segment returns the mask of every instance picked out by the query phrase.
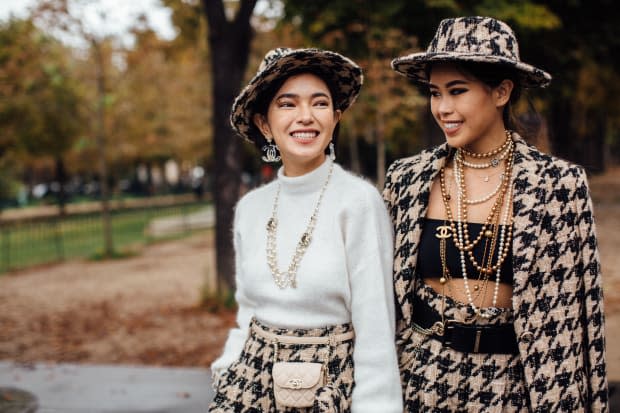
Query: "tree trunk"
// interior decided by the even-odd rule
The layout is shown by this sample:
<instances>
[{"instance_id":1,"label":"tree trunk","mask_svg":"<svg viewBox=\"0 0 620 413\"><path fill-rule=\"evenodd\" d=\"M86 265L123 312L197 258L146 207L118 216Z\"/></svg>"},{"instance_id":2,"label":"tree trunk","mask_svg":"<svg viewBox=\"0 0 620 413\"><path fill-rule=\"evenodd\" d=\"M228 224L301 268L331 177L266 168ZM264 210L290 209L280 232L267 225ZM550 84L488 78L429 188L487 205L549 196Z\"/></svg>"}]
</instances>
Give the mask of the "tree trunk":
<instances>
[{"instance_id":1,"label":"tree trunk","mask_svg":"<svg viewBox=\"0 0 620 413\"><path fill-rule=\"evenodd\" d=\"M95 59L97 75L97 100L96 139L97 148L99 156L99 165L100 185L102 209L102 222L104 242L104 257L111 257L114 251L109 201L108 172L105 147L106 145L105 120L105 75L103 53L100 43L96 39L91 39L91 44L95 53Z\"/></svg>"},{"instance_id":2,"label":"tree trunk","mask_svg":"<svg viewBox=\"0 0 620 413\"><path fill-rule=\"evenodd\" d=\"M358 131L357 122L351 122L350 130L349 143L349 147L350 165L351 171L357 174L362 174L361 165L358 144Z\"/></svg>"},{"instance_id":3,"label":"tree trunk","mask_svg":"<svg viewBox=\"0 0 620 413\"><path fill-rule=\"evenodd\" d=\"M234 252L232 238L232 229L234 214L234 208L239 196L241 165L240 150L241 138L235 136L229 124L230 109L233 101L240 89L248 61L250 43L253 33L249 22L257 0L241 0L237 14L231 22L227 20L223 2L219 0L203 0L202 4L208 23L208 40L211 57L211 70L213 78L213 105L214 173L215 183L213 191L216 215L216 265L218 294L229 291L234 287Z\"/></svg>"},{"instance_id":4,"label":"tree trunk","mask_svg":"<svg viewBox=\"0 0 620 413\"><path fill-rule=\"evenodd\" d=\"M376 183L377 188L382 191L385 183L386 169L385 139L385 116L380 108L377 112L376 137L376 164L377 162L376 169L377 167L376 174L377 178Z\"/></svg>"},{"instance_id":5,"label":"tree trunk","mask_svg":"<svg viewBox=\"0 0 620 413\"><path fill-rule=\"evenodd\" d=\"M605 151L606 119L605 114L601 113L597 113L589 112L589 127L583 140L584 150L580 153L583 153L584 157L580 163L584 166L587 171L594 174L599 174L605 172Z\"/></svg>"},{"instance_id":6,"label":"tree trunk","mask_svg":"<svg viewBox=\"0 0 620 413\"><path fill-rule=\"evenodd\" d=\"M552 105L549 139L552 153L557 156L575 163L584 167L588 173L600 173L605 171L604 152L606 128L605 115L591 112L587 114L588 128L586 134L580 134L577 127L568 120L573 119L573 109L570 101L562 99L554 101Z\"/></svg>"},{"instance_id":7,"label":"tree trunk","mask_svg":"<svg viewBox=\"0 0 620 413\"><path fill-rule=\"evenodd\" d=\"M64 216L66 212L66 206L67 196L65 186L67 179L66 169L61 155L55 156L55 170L56 180L59 184L59 191L57 195L58 206L59 210L59 215Z\"/></svg>"}]
</instances>

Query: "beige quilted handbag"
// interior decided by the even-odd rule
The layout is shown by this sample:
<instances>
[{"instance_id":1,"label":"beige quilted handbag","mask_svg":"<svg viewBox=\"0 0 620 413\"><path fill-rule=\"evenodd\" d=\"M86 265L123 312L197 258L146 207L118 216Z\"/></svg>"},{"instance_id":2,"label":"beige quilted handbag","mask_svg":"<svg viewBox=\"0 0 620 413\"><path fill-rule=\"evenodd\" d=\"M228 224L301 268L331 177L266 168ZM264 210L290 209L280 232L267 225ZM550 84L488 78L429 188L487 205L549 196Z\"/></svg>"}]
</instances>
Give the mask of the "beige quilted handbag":
<instances>
[{"instance_id":1,"label":"beige quilted handbag","mask_svg":"<svg viewBox=\"0 0 620 413\"><path fill-rule=\"evenodd\" d=\"M276 362L273 366L272 372L274 384L274 395L277 404L284 407L309 407L313 406L316 391L324 384L325 375L323 371L324 366L322 363L308 362Z\"/></svg>"}]
</instances>

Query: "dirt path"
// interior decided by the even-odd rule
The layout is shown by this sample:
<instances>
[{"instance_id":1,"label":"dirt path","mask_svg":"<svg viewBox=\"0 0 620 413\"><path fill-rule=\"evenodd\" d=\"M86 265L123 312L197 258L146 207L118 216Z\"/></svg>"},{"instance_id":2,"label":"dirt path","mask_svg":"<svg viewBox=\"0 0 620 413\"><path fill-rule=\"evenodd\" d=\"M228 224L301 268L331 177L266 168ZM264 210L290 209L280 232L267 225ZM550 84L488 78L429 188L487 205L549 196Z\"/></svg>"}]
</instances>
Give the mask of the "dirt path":
<instances>
[{"instance_id":1,"label":"dirt path","mask_svg":"<svg viewBox=\"0 0 620 413\"><path fill-rule=\"evenodd\" d=\"M29 363L37 361L136 364L207 367L220 352L229 327L233 324L234 313L212 314L198 307L199 295L213 265L212 235L204 234L189 239L158 244L145 248L142 254L128 259L100 262L72 261L50 266L30 269L0 276L0 359ZM602 264L608 337L620 336L620 168L616 168L605 175L591 179ZM620 350L608 341L609 379L620 381Z\"/></svg>"},{"instance_id":2,"label":"dirt path","mask_svg":"<svg viewBox=\"0 0 620 413\"><path fill-rule=\"evenodd\" d=\"M208 366L220 350L232 321L232 314L215 315L198 307L200 292L206 281L213 260L211 235L201 235L184 240L159 244L146 248L141 255L129 259L101 262L73 261L41 268L29 269L0 277L0 359L8 359L26 363L37 361L143 364L179 366Z\"/></svg>"}]
</instances>

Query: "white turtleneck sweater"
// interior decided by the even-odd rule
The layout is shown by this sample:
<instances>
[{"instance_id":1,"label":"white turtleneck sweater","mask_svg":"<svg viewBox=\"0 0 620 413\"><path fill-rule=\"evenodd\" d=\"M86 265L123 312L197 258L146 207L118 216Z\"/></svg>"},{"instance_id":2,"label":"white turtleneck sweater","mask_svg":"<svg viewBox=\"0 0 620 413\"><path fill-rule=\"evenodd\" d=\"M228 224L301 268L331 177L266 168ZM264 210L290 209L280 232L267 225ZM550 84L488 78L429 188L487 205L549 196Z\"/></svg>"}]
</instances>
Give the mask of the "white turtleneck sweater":
<instances>
[{"instance_id":1,"label":"white turtleneck sweater","mask_svg":"<svg viewBox=\"0 0 620 413\"><path fill-rule=\"evenodd\" d=\"M280 185L277 217L278 223L276 240L278 267L282 270L288 268L301 235L306 229L332 162L328 159L318 168L300 177L286 177L279 168L277 179L246 194L238 203L235 210L234 239L236 258L236 298L238 306L237 328L231 330L222 355L210 367L215 373L227 367L239 357L249 333L249 323L253 316L267 325L286 328L314 328L352 322L356 336L353 356L355 385L352 397L352 413L403 412L401 387L394 339L395 329L394 302L392 278L393 246L392 226L380 194L371 183L344 170L336 163L321 204L311 243L300 262L296 278L297 288L280 289L275 283L266 259L267 222L272 213L275 195Z\"/></svg>"}]
</instances>

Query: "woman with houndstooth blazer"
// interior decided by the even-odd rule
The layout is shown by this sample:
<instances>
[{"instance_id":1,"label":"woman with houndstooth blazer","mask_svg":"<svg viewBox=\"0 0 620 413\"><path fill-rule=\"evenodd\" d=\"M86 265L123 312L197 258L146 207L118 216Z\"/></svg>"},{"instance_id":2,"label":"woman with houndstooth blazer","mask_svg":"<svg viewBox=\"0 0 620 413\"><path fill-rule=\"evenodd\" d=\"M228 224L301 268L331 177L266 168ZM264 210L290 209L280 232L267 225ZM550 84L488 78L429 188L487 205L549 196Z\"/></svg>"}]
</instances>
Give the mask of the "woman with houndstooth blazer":
<instances>
[{"instance_id":1,"label":"woman with houndstooth blazer","mask_svg":"<svg viewBox=\"0 0 620 413\"><path fill-rule=\"evenodd\" d=\"M383 195L388 205L395 231L394 283L397 306L397 344L406 411L473 412L609 412L606 371L603 300L599 258L592 204L583 168L541 152L524 140L511 113L523 87L544 87L552 80L548 73L520 61L516 37L508 25L495 19L477 16L442 20L428 51L397 58L392 63L393 68L429 90L431 112L445 135L446 143L393 163L389 168Z\"/></svg>"}]
</instances>

